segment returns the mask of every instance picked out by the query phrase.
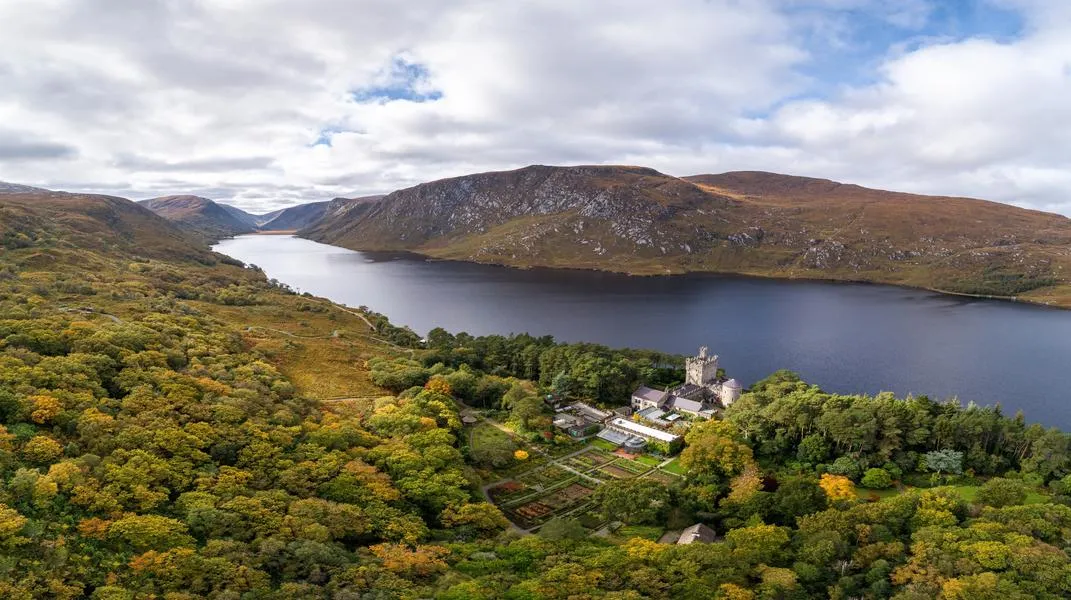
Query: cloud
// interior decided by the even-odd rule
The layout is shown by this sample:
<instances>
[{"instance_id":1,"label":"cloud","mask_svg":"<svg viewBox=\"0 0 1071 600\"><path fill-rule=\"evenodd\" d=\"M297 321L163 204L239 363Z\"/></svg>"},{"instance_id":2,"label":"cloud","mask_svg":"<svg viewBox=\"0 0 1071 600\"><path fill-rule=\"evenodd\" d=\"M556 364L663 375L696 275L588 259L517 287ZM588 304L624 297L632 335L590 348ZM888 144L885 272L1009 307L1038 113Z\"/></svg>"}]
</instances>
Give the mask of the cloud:
<instances>
[{"instance_id":1,"label":"cloud","mask_svg":"<svg viewBox=\"0 0 1071 600\"><path fill-rule=\"evenodd\" d=\"M873 0L677 0L659 3L623 0L613 6L555 0L520 2L411 0L403 5L387 0L203 0L40 0L32 12L15 0L0 0L0 123L19 125L19 137L0 132L0 179L68 189L120 189L134 197L186 192L217 197L253 211L343 195L378 193L445 176L532 164L639 163L679 175L742 168L792 172L914 191L974 195L1071 214L1063 192L1069 181L1071 106L1068 74L1071 13L1042 0L990 0L968 15L931 0L890 3Z\"/></svg>"},{"instance_id":2,"label":"cloud","mask_svg":"<svg viewBox=\"0 0 1071 600\"><path fill-rule=\"evenodd\" d=\"M8 131L0 130L0 161L9 162L15 162L66 159L74 158L77 154L77 148L65 144L24 136L20 134Z\"/></svg>"}]
</instances>

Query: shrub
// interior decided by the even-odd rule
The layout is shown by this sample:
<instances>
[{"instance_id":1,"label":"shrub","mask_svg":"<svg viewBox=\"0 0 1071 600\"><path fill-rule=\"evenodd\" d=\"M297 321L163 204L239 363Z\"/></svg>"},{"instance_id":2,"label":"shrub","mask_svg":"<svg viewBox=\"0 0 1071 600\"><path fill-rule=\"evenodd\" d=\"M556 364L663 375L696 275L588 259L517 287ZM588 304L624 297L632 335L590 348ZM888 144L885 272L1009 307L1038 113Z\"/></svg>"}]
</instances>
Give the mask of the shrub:
<instances>
[{"instance_id":1,"label":"shrub","mask_svg":"<svg viewBox=\"0 0 1071 600\"><path fill-rule=\"evenodd\" d=\"M887 471L881 468L871 468L866 471L861 481L862 486L871 489L886 489L892 485L892 477Z\"/></svg>"}]
</instances>

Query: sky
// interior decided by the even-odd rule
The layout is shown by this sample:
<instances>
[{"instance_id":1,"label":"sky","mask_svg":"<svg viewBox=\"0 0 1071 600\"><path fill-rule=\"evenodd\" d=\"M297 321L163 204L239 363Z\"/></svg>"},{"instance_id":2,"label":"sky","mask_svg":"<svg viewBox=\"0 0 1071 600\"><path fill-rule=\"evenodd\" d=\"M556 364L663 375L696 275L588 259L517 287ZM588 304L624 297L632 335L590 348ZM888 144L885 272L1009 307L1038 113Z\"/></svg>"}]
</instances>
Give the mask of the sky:
<instances>
[{"instance_id":1,"label":"sky","mask_svg":"<svg viewBox=\"0 0 1071 600\"><path fill-rule=\"evenodd\" d=\"M739 170L761 170L826 178L898 191L979 197L1071 216L1071 1L1052 0L455 0L0 0L0 180L58 189L107 193L135 199L182 193L202 195L259 213L314 200L382 193L444 177L539 164L639 164L678 176Z\"/></svg>"}]
</instances>

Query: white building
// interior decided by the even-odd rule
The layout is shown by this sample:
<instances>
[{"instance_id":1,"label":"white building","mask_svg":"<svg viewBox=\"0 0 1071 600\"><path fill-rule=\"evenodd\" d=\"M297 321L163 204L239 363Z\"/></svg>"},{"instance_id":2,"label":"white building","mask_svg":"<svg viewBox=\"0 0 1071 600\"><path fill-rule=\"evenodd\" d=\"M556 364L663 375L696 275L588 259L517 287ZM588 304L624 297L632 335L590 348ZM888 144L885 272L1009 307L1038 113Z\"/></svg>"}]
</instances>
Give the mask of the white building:
<instances>
[{"instance_id":1,"label":"white building","mask_svg":"<svg viewBox=\"0 0 1071 600\"><path fill-rule=\"evenodd\" d=\"M656 408L666 411L674 411L695 417L708 419L714 417L717 407L727 407L740 398L743 390L739 382L734 379L723 380L718 377L718 356L709 354L706 346L700 348L697 356L686 359L685 369L686 377L685 383L671 390L660 391L643 385L632 394L631 405L636 412Z\"/></svg>"}]
</instances>

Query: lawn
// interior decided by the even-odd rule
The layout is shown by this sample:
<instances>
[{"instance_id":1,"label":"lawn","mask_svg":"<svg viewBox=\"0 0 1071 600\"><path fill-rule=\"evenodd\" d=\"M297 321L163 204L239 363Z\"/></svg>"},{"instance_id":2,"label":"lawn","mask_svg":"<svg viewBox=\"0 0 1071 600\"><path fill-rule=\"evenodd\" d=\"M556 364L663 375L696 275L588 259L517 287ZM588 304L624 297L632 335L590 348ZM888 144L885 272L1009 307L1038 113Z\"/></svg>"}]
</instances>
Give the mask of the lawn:
<instances>
[{"instance_id":1,"label":"lawn","mask_svg":"<svg viewBox=\"0 0 1071 600\"><path fill-rule=\"evenodd\" d=\"M597 448L611 452L617 449L617 446L607 441L600 438L595 438L591 445Z\"/></svg>"},{"instance_id":2,"label":"lawn","mask_svg":"<svg viewBox=\"0 0 1071 600\"><path fill-rule=\"evenodd\" d=\"M685 471L680 464L679 458L675 458L662 469L665 471L682 476L685 475Z\"/></svg>"},{"instance_id":3,"label":"lawn","mask_svg":"<svg viewBox=\"0 0 1071 600\"><path fill-rule=\"evenodd\" d=\"M659 465L661 461L654 457L644 454L645 455L640 455L635 458L634 461L648 466L655 467Z\"/></svg>"},{"instance_id":4,"label":"lawn","mask_svg":"<svg viewBox=\"0 0 1071 600\"><path fill-rule=\"evenodd\" d=\"M977 494L981 486L964 486L952 486L956 491L965 501L973 503L976 502ZM1024 504L1037 504L1049 502L1051 497L1031 489L1027 494Z\"/></svg>"},{"instance_id":5,"label":"lawn","mask_svg":"<svg viewBox=\"0 0 1071 600\"><path fill-rule=\"evenodd\" d=\"M874 494L882 499L894 497L903 492L918 489L910 487L904 487L901 491L895 488L891 488L880 490L872 490L860 487L856 489L856 493L859 498L865 500L872 494ZM974 485L959 485L955 486L949 486L957 492L963 500L969 503L975 503L980 486ZM1031 489L1027 494L1024 504L1037 504L1049 502L1052 499L1047 495Z\"/></svg>"},{"instance_id":6,"label":"lawn","mask_svg":"<svg viewBox=\"0 0 1071 600\"><path fill-rule=\"evenodd\" d=\"M487 422L483 421L471 426L470 437L470 443L473 448L477 448L484 444L503 439L515 444L509 435Z\"/></svg>"},{"instance_id":7,"label":"lawn","mask_svg":"<svg viewBox=\"0 0 1071 600\"><path fill-rule=\"evenodd\" d=\"M664 532L664 528L660 526L646 526L632 525L630 526L624 526L615 532L615 535L622 538L630 538L637 537L646 539L652 541L656 541L661 537Z\"/></svg>"}]
</instances>

